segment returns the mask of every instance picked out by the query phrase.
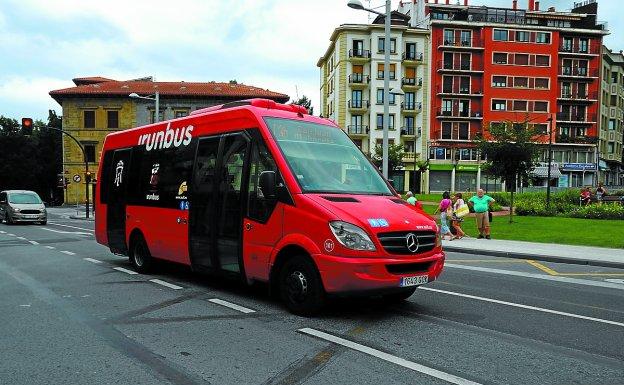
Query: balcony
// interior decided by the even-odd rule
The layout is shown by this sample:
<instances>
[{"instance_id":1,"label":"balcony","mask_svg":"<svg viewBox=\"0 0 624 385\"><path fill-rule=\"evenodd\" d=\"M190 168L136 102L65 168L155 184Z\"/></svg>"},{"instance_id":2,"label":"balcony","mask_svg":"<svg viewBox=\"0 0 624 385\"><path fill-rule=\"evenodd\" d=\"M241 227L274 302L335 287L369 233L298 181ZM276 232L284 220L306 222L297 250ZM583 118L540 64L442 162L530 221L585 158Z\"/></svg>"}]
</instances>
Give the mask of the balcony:
<instances>
[{"instance_id":1,"label":"balcony","mask_svg":"<svg viewBox=\"0 0 624 385\"><path fill-rule=\"evenodd\" d=\"M585 67L578 67L560 66L558 73L559 77L563 77L586 78L598 78L598 69L589 69Z\"/></svg>"},{"instance_id":2,"label":"balcony","mask_svg":"<svg viewBox=\"0 0 624 385\"><path fill-rule=\"evenodd\" d=\"M347 133L351 136L367 136L369 133L369 126L367 125L348 125L347 128Z\"/></svg>"},{"instance_id":3,"label":"balcony","mask_svg":"<svg viewBox=\"0 0 624 385\"><path fill-rule=\"evenodd\" d=\"M478 69L477 63L473 62L447 61L442 60L438 62L437 72L454 72L469 73L467 72L483 73L483 69Z\"/></svg>"},{"instance_id":4,"label":"balcony","mask_svg":"<svg viewBox=\"0 0 624 385\"><path fill-rule=\"evenodd\" d=\"M566 101L587 102L593 102L597 101L597 93L595 92L590 93L584 92L580 92L562 91L558 99Z\"/></svg>"},{"instance_id":5,"label":"balcony","mask_svg":"<svg viewBox=\"0 0 624 385\"><path fill-rule=\"evenodd\" d=\"M415 90L421 88L423 84L423 79L421 78L409 78L405 77L403 78L402 79L402 88L407 89L411 89Z\"/></svg>"},{"instance_id":6,"label":"balcony","mask_svg":"<svg viewBox=\"0 0 624 385\"><path fill-rule=\"evenodd\" d=\"M401 109L403 113L408 114L417 114L421 112L422 112L422 102L415 102L407 103L409 102L405 102L401 103Z\"/></svg>"},{"instance_id":7,"label":"balcony","mask_svg":"<svg viewBox=\"0 0 624 385\"><path fill-rule=\"evenodd\" d=\"M598 56L600 53L599 48L597 51L595 48L588 45L584 45L582 46L578 44L561 44L559 48L559 52L561 56Z\"/></svg>"},{"instance_id":8,"label":"balcony","mask_svg":"<svg viewBox=\"0 0 624 385\"><path fill-rule=\"evenodd\" d=\"M585 136L571 136L563 134L558 134L555 139L555 143L559 143L582 144L595 144L599 141L597 137Z\"/></svg>"},{"instance_id":9,"label":"balcony","mask_svg":"<svg viewBox=\"0 0 624 385\"><path fill-rule=\"evenodd\" d=\"M421 52L404 52L402 55L402 59L405 65L410 65L423 63L424 59L424 54Z\"/></svg>"},{"instance_id":10,"label":"balcony","mask_svg":"<svg viewBox=\"0 0 624 385\"><path fill-rule=\"evenodd\" d=\"M481 111L468 111L450 110L446 110L438 108L436 111L436 117L439 119L462 119L479 120L483 120L483 117Z\"/></svg>"},{"instance_id":11,"label":"balcony","mask_svg":"<svg viewBox=\"0 0 624 385\"><path fill-rule=\"evenodd\" d=\"M592 124L596 123L596 114L577 113L567 112L557 112L557 122L575 123L582 124Z\"/></svg>"},{"instance_id":12,"label":"balcony","mask_svg":"<svg viewBox=\"0 0 624 385\"><path fill-rule=\"evenodd\" d=\"M421 154L410 151L411 152L404 152L402 158L402 162L407 163L411 163L415 162L415 160L421 156L419 155Z\"/></svg>"},{"instance_id":13,"label":"balcony","mask_svg":"<svg viewBox=\"0 0 624 385\"><path fill-rule=\"evenodd\" d=\"M482 39L474 38L469 39L455 39L451 40L447 39L438 39L438 49L444 48L445 49L475 50L484 50L484 43Z\"/></svg>"},{"instance_id":14,"label":"balcony","mask_svg":"<svg viewBox=\"0 0 624 385\"><path fill-rule=\"evenodd\" d=\"M438 95L443 96L458 96L479 97L483 97L483 90L479 87L473 86L472 88L466 87L457 86L449 87L441 86L438 90Z\"/></svg>"},{"instance_id":15,"label":"balcony","mask_svg":"<svg viewBox=\"0 0 624 385\"><path fill-rule=\"evenodd\" d=\"M363 112L369 108L370 104L371 103L367 100L349 100L348 103L348 109L355 112Z\"/></svg>"},{"instance_id":16,"label":"balcony","mask_svg":"<svg viewBox=\"0 0 624 385\"><path fill-rule=\"evenodd\" d=\"M370 82L370 76L362 74L363 73L354 73L348 76L348 81L349 85L353 88L363 88L367 87L369 82Z\"/></svg>"},{"instance_id":17,"label":"balcony","mask_svg":"<svg viewBox=\"0 0 624 385\"><path fill-rule=\"evenodd\" d=\"M413 137L415 136L420 137L420 136L422 132L422 127L404 126L402 127L401 128L401 135L404 137Z\"/></svg>"},{"instance_id":18,"label":"balcony","mask_svg":"<svg viewBox=\"0 0 624 385\"><path fill-rule=\"evenodd\" d=\"M366 62L370 61L371 54L370 50L356 49L350 49L348 54L351 61L356 62Z\"/></svg>"}]
</instances>

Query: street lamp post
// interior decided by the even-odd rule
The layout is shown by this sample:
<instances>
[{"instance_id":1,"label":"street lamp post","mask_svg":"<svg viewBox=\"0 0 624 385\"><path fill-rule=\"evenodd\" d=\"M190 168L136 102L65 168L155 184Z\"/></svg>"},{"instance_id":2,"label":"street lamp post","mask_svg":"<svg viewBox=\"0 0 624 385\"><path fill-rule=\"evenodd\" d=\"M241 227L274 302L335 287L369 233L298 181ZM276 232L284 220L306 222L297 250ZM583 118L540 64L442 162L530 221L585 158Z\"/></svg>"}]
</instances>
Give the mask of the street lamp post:
<instances>
[{"instance_id":1,"label":"street lamp post","mask_svg":"<svg viewBox=\"0 0 624 385\"><path fill-rule=\"evenodd\" d=\"M141 96L136 93L132 93L128 95L131 98L150 100L155 102L155 114L154 123L158 123L159 121L159 93L157 90L154 95L154 97L145 96Z\"/></svg>"},{"instance_id":2,"label":"street lamp post","mask_svg":"<svg viewBox=\"0 0 624 385\"><path fill-rule=\"evenodd\" d=\"M389 119L389 87L390 45L391 5L391 0L385 0L385 14L371 9L365 8L359 0L349 0L347 5L351 8L360 10L364 10L379 15L384 16L385 20L384 33L384 97L383 128L382 151L382 173L384 178L388 179L388 141Z\"/></svg>"},{"instance_id":3,"label":"street lamp post","mask_svg":"<svg viewBox=\"0 0 624 385\"><path fill-rule=\"evenodd\" d=\"M551 175L552 153L552 149L551 151L552 143L552 131L553 119L551 115L547 120L549 123L549 134L548 155L548 159L547 182L547 191L546 204L546 208L549 209L550 200L551 180Z\"/></svg>"}]
</instances>

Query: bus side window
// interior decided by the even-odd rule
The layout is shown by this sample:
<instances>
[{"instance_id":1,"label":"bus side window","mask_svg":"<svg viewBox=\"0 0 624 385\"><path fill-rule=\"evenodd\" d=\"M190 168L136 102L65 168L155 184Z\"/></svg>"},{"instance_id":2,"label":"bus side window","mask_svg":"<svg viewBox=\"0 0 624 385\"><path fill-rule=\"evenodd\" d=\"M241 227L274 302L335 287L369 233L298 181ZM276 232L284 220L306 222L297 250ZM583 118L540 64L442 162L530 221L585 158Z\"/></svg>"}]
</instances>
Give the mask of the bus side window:
<instances>
[{"instance_id":1,"label":"bus side window","mask_svg":"<svg viewBox=\"0 0 624 385\"><path fill-rule=\"evenodd\" d=\"M250 177L248 203L248 217L261 222L266 222L270 217L277 203L277 199L264 197L259 187L259 182L260 174L264 171L275 171L277 184L282 183L275 162L261 138L254 141L252 149L250 164Z\"/></svg>"}]
</instances>

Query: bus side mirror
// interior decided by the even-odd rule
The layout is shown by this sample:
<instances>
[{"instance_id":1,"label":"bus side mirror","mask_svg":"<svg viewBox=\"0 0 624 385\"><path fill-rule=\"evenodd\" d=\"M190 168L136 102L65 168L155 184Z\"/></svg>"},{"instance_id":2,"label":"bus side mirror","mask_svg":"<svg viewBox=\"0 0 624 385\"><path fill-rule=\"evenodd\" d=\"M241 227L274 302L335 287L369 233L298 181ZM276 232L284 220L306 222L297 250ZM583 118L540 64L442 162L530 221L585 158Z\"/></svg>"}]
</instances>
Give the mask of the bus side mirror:
<instances>
[{"instance_id":1,"label":"bus side mirror","mask_svg":"<svg viewBox=\"0 0 624 385\"><path fill-rule=\"evenodd\" d=\"M276 199L276 175L274 171L263 171L259 177L259 187L265 199Z\"/></svg>"}]
</instances>

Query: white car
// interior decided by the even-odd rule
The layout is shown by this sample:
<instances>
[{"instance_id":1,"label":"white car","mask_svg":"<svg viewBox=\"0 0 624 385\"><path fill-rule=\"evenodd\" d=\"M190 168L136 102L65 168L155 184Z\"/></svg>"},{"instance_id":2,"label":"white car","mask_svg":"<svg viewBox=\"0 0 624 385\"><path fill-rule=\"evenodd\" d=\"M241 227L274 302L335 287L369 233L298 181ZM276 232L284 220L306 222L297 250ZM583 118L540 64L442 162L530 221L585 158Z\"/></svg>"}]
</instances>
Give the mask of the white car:
<instances>
[{"instance_id":1,"label":"white car","mask_svg":"<svg viewBox=\"0 0 624 385\"><path fill-rule=\"evenodd\" d=\"M6 224L13 224L19 222L27 222L38 223L44 225L47 223L47 211L41 199L36 192L25 190L8 190L0 192L0 219L4 220Z\"/></svg>"}]
</instances>

